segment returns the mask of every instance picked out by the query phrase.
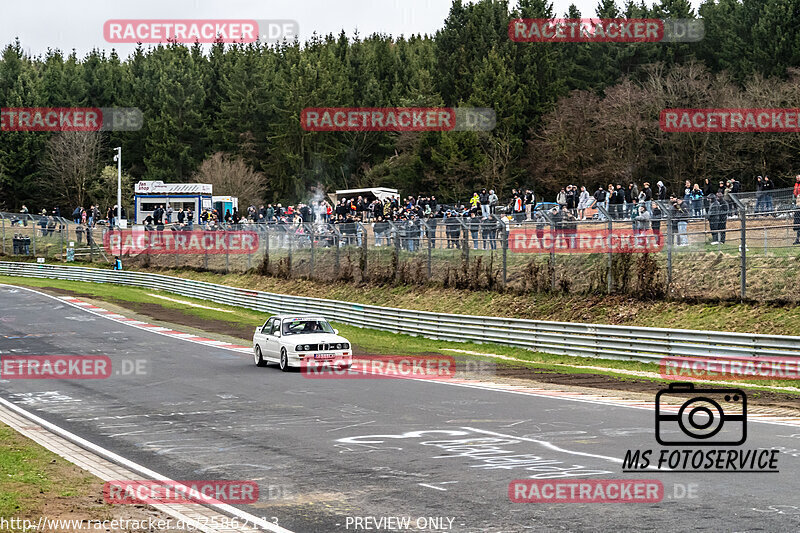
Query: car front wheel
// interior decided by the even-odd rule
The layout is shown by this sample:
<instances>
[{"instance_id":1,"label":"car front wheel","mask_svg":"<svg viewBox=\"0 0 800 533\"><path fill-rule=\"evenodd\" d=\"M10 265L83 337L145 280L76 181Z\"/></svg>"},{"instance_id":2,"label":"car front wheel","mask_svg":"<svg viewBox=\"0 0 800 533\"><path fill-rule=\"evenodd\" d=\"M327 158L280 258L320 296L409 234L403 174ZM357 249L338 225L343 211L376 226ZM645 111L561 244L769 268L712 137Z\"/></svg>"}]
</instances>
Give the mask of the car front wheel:
<instances>
[{"instance_id":1,"label":"car front wheel","mask_svg":"<svg viewBox=\"0 0 800 533\"><path fill-rule=\"evenodd\" d=\"M264 359L261 351L260 346L256 345L254 352L254 361L257 367L263 367L267 365L267 363Z\"/></svg>"},{"instance_id":2,"label":"car front wheel","mask_svg":"<svg viewBox=\"0 0 800 533\"><path fill-rule=\"evenodd\" d=\"M287 352L285 348L281 348L280 361L280 369L285 372L288 372L290 369L288 362L288 356Z\"/></svg>"}]
</instances>

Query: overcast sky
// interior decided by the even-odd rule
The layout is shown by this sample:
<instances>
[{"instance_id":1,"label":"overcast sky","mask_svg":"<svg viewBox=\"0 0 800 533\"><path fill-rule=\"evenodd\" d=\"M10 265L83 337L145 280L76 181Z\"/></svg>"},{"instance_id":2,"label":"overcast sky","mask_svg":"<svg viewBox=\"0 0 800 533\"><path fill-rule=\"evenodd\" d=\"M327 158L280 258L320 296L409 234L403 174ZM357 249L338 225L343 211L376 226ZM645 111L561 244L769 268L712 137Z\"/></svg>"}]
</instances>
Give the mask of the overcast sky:
<instances>
[{"instance_id":1,"label":"overcast sky","mask_svg":"<svg viewBox=\"0 0 800 533\"><path fill-rule=\"evenodd\" d=\"M75 49L81 57L95 47L108 50L114 47L124 58L136 45L106 43L103 36L103 23L109 19L290 19L298 21L301 41L307 39L314 31L320 34L337 33L343 28L350 36L357 29L362 36L378 32L394 35L420 33L432 33L441 27L451 4L451 0L136 0L129 2L114 0L0 0L0 43L4 46L18 37L26 51L34 55L43 54L49 47L68 51ZM575 3L584 16L593 16L598 0L554 0L555 16L562 16L571 3ZM701 0L691 0L696 10Z\"/></svg>"}]
</instances>

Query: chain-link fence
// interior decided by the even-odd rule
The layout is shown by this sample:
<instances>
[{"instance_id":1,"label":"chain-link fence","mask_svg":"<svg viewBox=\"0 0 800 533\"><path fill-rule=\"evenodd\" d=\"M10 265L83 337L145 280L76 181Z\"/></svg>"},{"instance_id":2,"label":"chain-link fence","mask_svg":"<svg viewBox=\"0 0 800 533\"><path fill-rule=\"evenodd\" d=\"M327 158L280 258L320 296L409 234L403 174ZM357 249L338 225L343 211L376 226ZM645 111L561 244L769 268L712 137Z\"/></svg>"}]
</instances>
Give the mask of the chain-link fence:
<instances>
[{"instance_id":1,"label":"chain-link fence","mask_svg":"<svg viewBox=\"0 0 800 533\"><path fill-rule=\"evenodd\" d=\"M291 223L223 225L213 229L198 224L190 228L169 224L156 228L137 227L120 231L101 225L89 227L56 217L0 213L3 255L27 255L62 260L111 262L118 255L126 267L190 268L224 272L252 271L277 277L387 284L417 285L430 284L472 290L505 289L524 292L560 291L581 294L625 294L640 298L743 299L779 302L800 300L800 208L790 189L675 202L654 202L643 209L633 205L601 206L590 220L580 220L566 210L540 209L529 219L500 220L450 216L401 221L350 222L337 224Z\"/></svg>"}]
</instances>

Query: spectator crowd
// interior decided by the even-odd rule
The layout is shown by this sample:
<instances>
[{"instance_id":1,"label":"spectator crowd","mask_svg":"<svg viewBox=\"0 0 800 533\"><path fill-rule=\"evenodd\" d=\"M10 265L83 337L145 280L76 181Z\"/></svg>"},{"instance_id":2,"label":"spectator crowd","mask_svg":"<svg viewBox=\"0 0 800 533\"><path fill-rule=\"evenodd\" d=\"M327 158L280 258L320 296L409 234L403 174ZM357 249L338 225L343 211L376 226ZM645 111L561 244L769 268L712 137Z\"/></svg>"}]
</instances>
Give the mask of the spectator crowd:
<instances>
[{"instance_id":1,"label":"spectator crowd","mask_svg":"<svg viewBox=\"0 0 800 533\"><path fill-rule=\"evenodd\" d=\"M410 251L420 249L422 236L430 237L436 247L437 226L443 225L445 238L441 245L450 248L462 248L470 235L473 248L493 249L498 247L498 231L513 222L532 221L538 228L574 229L579 221L600 220L629 221L634 231L652 231L657 234L666 233L665 225L671 221L674 245L685 246L689 244L687 230L690 219L705 218L708 222L712 244L725 244L728 219L737 216L731 194L740 193L741 185L736 178L714 182L706 178L698 183L687 180L677 193L670 193L662 181L637 183L629 180L627 186L617 183L600 186L591 195L586 186L569 185L560 189L552 203L536 198L532 190L514 189L502 199L491 189L476 190L466 203L442 204L432 195L409 196L404 199L394 195L381 199L364 196L344 197L333 203L320 199L285 207L281 203L251 205L244 210L234 209L221 213L213 208L205 208L197 215L190 209L173 209L168 203L160 205L144 220L145 229L151 231L178 231L194 229L196 224L203 230L217 230L233 226L239 229L273 227L283 242L291 234L307 236L310 225L314 225L315 240L322 245L345 244L362 245L363 224L372 224L376 246L390 245L397 236L402 247ZM99 205L90 205L88 209L78 206L71 215L78 243L92 243L92 229L99 225L108 228L115 226L117 205L101 210ZM774 184L767 175L755 178L755 213L765 215L774 211L773 193ZM55 206L51 211L43 210L36 224L45 237L61 229L61 210ZM800 244L800 174L793 188L795 244ZM12 225L28 225L28 208L23 205L19 217L11 218Z\"/></svg>"}]
</instances>

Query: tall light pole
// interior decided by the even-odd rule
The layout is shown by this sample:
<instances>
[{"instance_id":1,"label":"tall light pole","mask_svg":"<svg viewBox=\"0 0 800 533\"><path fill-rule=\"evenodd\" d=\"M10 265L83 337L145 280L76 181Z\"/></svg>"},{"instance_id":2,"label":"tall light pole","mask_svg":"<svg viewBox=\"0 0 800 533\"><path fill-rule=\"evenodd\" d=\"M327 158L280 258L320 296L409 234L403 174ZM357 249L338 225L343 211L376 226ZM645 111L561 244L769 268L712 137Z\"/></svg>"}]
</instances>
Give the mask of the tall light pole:
<instances>
[{"instance_id":1,"label":"tall light pole","mask_svg":"<svg viewBox=\"0 0 800 533\"><path fill-rule=\"evenodd\" d=\"M117 226L121 228L121 197L122 199L121 190L121 147L117 147L114 149L116 153L113 160L117 162L118 172L117 205Z\"/></svg>"}]
</instances>

